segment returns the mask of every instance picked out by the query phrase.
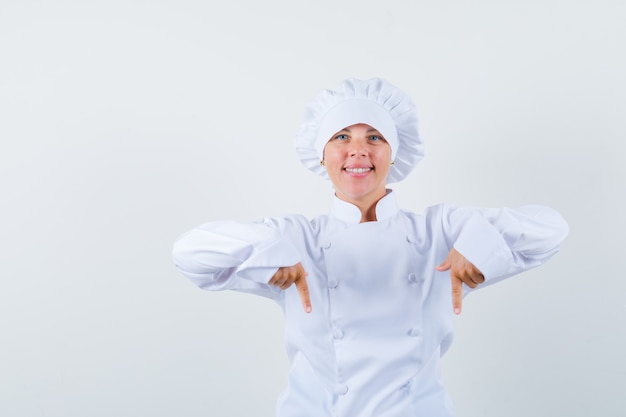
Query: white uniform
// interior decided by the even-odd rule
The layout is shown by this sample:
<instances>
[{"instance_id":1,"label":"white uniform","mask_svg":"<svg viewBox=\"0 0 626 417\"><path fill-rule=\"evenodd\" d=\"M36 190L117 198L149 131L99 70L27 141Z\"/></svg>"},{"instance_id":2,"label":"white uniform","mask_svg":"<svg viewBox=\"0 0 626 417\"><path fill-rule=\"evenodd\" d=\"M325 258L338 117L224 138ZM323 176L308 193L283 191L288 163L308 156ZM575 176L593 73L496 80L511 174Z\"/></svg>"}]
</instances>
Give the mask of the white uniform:
<instances>
[{"instance_id":1,"label":"white uniform","mask_svg":"<svg viewBox=\"0 0 626 417\"><path fill-rule=\"evenodd\" d=\"M453 329L450 272L436 272L435 267L444 261L453 246L483 273L486 281L481 287L539 265L557 252L568 231L568 225L556 211L542 206L526 206L516 209L459 209L443 204L428 208L422 216L398 209L394 193L390 192L376 205L377 222L359 223L361 214L358 208L335 197L331 214L309 220L299 215L267 219L259 223L212 222L191 230L174 243L175 266L201 288L209 290L235 290L253 293L274 299L282 308L286 317L286 342L288 356L292 364L287 388L278 400L277 413L278 417L366 417L453 416L449 400L438 378L440 357L451 344ZM283 291L267 284L279 266L292 266L300 261L306 271L313 312L305 314L295 286Z\"/></svg>"}]
</instances>

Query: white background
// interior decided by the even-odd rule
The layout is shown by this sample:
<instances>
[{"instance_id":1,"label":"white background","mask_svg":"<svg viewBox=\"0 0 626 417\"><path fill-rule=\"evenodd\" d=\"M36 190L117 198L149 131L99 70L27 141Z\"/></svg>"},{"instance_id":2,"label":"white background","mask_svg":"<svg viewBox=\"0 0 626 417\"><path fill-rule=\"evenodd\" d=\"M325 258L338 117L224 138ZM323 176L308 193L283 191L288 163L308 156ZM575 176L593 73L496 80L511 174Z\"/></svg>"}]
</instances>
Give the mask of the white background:
<instances>
[{"instance_id":1,"label":"white background","mask_svg":"<svg viewBox=\"0 0 626 417\"><path fill-rule=\"evenodd\" d=\"M216 219L254 220L293 212L313 216L328 211L331 185L308 172L296 159L292 143L305 104L322 89L333 87L346 77L384 77L410 94L418 106L427 155L409 179L394 186L402 207L418 212L428 205L444 201L464 206L513 206L534 202L554 207L566 217L572 230L561 252L544 266L468 297L457 323L456 342L444 360L444 377L460 417L508 416L625 416L626 284L623 267L625 226L626 4L622 0L446 1L251 1L58 1L2 0L0 4L0 415L32 417L169 416L273 416L274 400L285 384L288 366L282 343L282 315L274 302L239 293L210 293L199 290L174 270L170 253L174 238L197 224Z\"/></svg>"}]
</instances>

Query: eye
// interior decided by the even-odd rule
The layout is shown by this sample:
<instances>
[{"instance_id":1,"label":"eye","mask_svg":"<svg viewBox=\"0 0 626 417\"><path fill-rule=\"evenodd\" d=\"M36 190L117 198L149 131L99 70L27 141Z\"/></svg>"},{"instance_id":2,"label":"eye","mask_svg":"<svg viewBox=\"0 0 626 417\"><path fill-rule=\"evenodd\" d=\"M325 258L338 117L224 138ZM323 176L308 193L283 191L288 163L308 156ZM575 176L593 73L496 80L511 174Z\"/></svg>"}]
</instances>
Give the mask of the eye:
<instances>
[{"instance_id":1,"label":"eye","mask_svg":"<svg viewBox=\"0 0 626 417\"><path fill-rule=\"evenodd\" d=\"M344 134L339 134L334 137L335 140L339 140L341 141L346 140L348 139L348 135Z\"/></svg>"},{"instance_id":2,"label":"eye","mask_svg":"<svg viewBox=\"0 0 626 417\"><path fill-rule=\"evenodd\" d=\"M385 139L380 135L371 135L370 137L369 135L369 140L374 142L381 141L385 141Z\"/></svg>"}]
</instances>

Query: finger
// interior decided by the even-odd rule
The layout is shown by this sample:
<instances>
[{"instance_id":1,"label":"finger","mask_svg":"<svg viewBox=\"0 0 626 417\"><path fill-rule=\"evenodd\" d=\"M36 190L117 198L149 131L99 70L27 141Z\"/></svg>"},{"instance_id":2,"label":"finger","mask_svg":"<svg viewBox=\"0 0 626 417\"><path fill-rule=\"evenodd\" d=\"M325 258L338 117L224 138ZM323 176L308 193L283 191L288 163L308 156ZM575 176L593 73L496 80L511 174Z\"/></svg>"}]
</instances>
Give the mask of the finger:
<instances>
[{"instance_id":1,"label":"finger","mask_svg":"<svg viewBox=\"0 0 626 417\"><path fill-rule=\"evenodd\" d=\"M283 287L286 281L287 281L287 277L283 274L282 273L274 276L269 282L269 284L280 288L284 289Z\"/></svg>"},{"instance_id":2,"label":"finger","mask_svg":"<svg viewBox=\"0 0 626 417\"><path fill-rule=\"evenodd\" d=\"M463 287L463 281L455 276L451 276L452 288L452 294L453 308L454 314L458 315L461 314L462 305Z\"/></svg>"},{"instance_id":3,"label":"finger","mask_svg":"<svg viewBox=\"0 0 626 417\"><path fill-rule=\"evenodd\" d=\"M451 263L446 259L443 263L435 267L436 270L439 271L446 271L450 269L451 267Z\"/></svg>"},{"instance_id":4,"label":"finger","mask_svg":"<svg viewBox=\"0 0 626 417\"><path fill-rule=\"evenodd\" d=\"M439 265L434 268L438 271L446 271L451 269L452 267L454 257L459 253L453 248L452 248L447 255L444 261Z\"/></svg>"},{"instance_id":5,"label":"finger","mask_svg":"<svg viewBox=\"0 0 626 417\"><path fill-rule=\"evenodd\" d=\"M465 260L463 267L463 274L466 278L462 279L469 285L468 281L471 281L474 285L471 287L474 288L485 281L484 276L479 269L474 266L471 262Z\"/></svg>"},{"instance_id":6,"label":"finger","mask_svg":"<svg viewBox=\"0 0 626 417\"><path fill-rule=\"evenodd\" d=\"M468 277L465 281L471 288L475 288L480 284L484 282L484 276L479 272L470 272L472 273L468 273Z\"/></svg>"},{"instance_id":7,"label":"finger","mask_svg":"<svg viewBox=\"0 0 626 417\"><path fill-rule=\"evenodd\" d=\"M285 278L284 269L282 266L280 269L279 267L268 282L269 285L276 286L280 286L284 280Z\"/></svg>"},{"instance_id":8,"label":"finger","mask_svg":"<svg viewBox=\"0 0 626 417\"><path fill-rule=\"evenodd\" d=\"M457 275L458 278L469 287L472 288L476 288L478 284L475 280L471 275Z\"/></svg>"},{"instance_id":9,"label":"finger","mask_svg":"<svg viewBox=\"0 0 626 417\"><path fill-rule=\"evenodd\" d=\"M306 281L306 274L297 279L295 282L296 287L301 299L302 304L305 312L309 314L312 310L308 285Z\"/></svg>"},{"instance_id":10,"label":"finger","mask_svg":"<svg viewBox=\"0 0 626 417\"><path fill-rule=\"evenodd\" d=\"M276 275L267 283L270 285L279 287L279 280L277 276Z\"/></svg>"}]
</instances>

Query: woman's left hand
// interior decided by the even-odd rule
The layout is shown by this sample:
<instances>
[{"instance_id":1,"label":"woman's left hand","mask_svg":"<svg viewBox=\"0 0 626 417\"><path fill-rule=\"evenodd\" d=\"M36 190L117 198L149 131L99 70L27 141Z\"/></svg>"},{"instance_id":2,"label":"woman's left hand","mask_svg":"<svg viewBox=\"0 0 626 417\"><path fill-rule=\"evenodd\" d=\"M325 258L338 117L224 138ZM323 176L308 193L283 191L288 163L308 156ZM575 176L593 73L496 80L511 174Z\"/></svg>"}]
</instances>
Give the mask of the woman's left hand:
<instances>
[{"instance_id":1,"label":"woman's left hand","mask_svg":"<svg viewBox=\"0 0 626 417\"><path fill-rule=\"evenodd\" d=\"M435 268L438 271L445 271L449 270L452 282L452 297L454 313L458 315L461 313L463 290L462 286L463 282L471 288L475 288L480 284L484 282L484 277L480 270L479 270L460 253L456 249L452 248L444 262Z\"/></svg>"}]
</instances>

